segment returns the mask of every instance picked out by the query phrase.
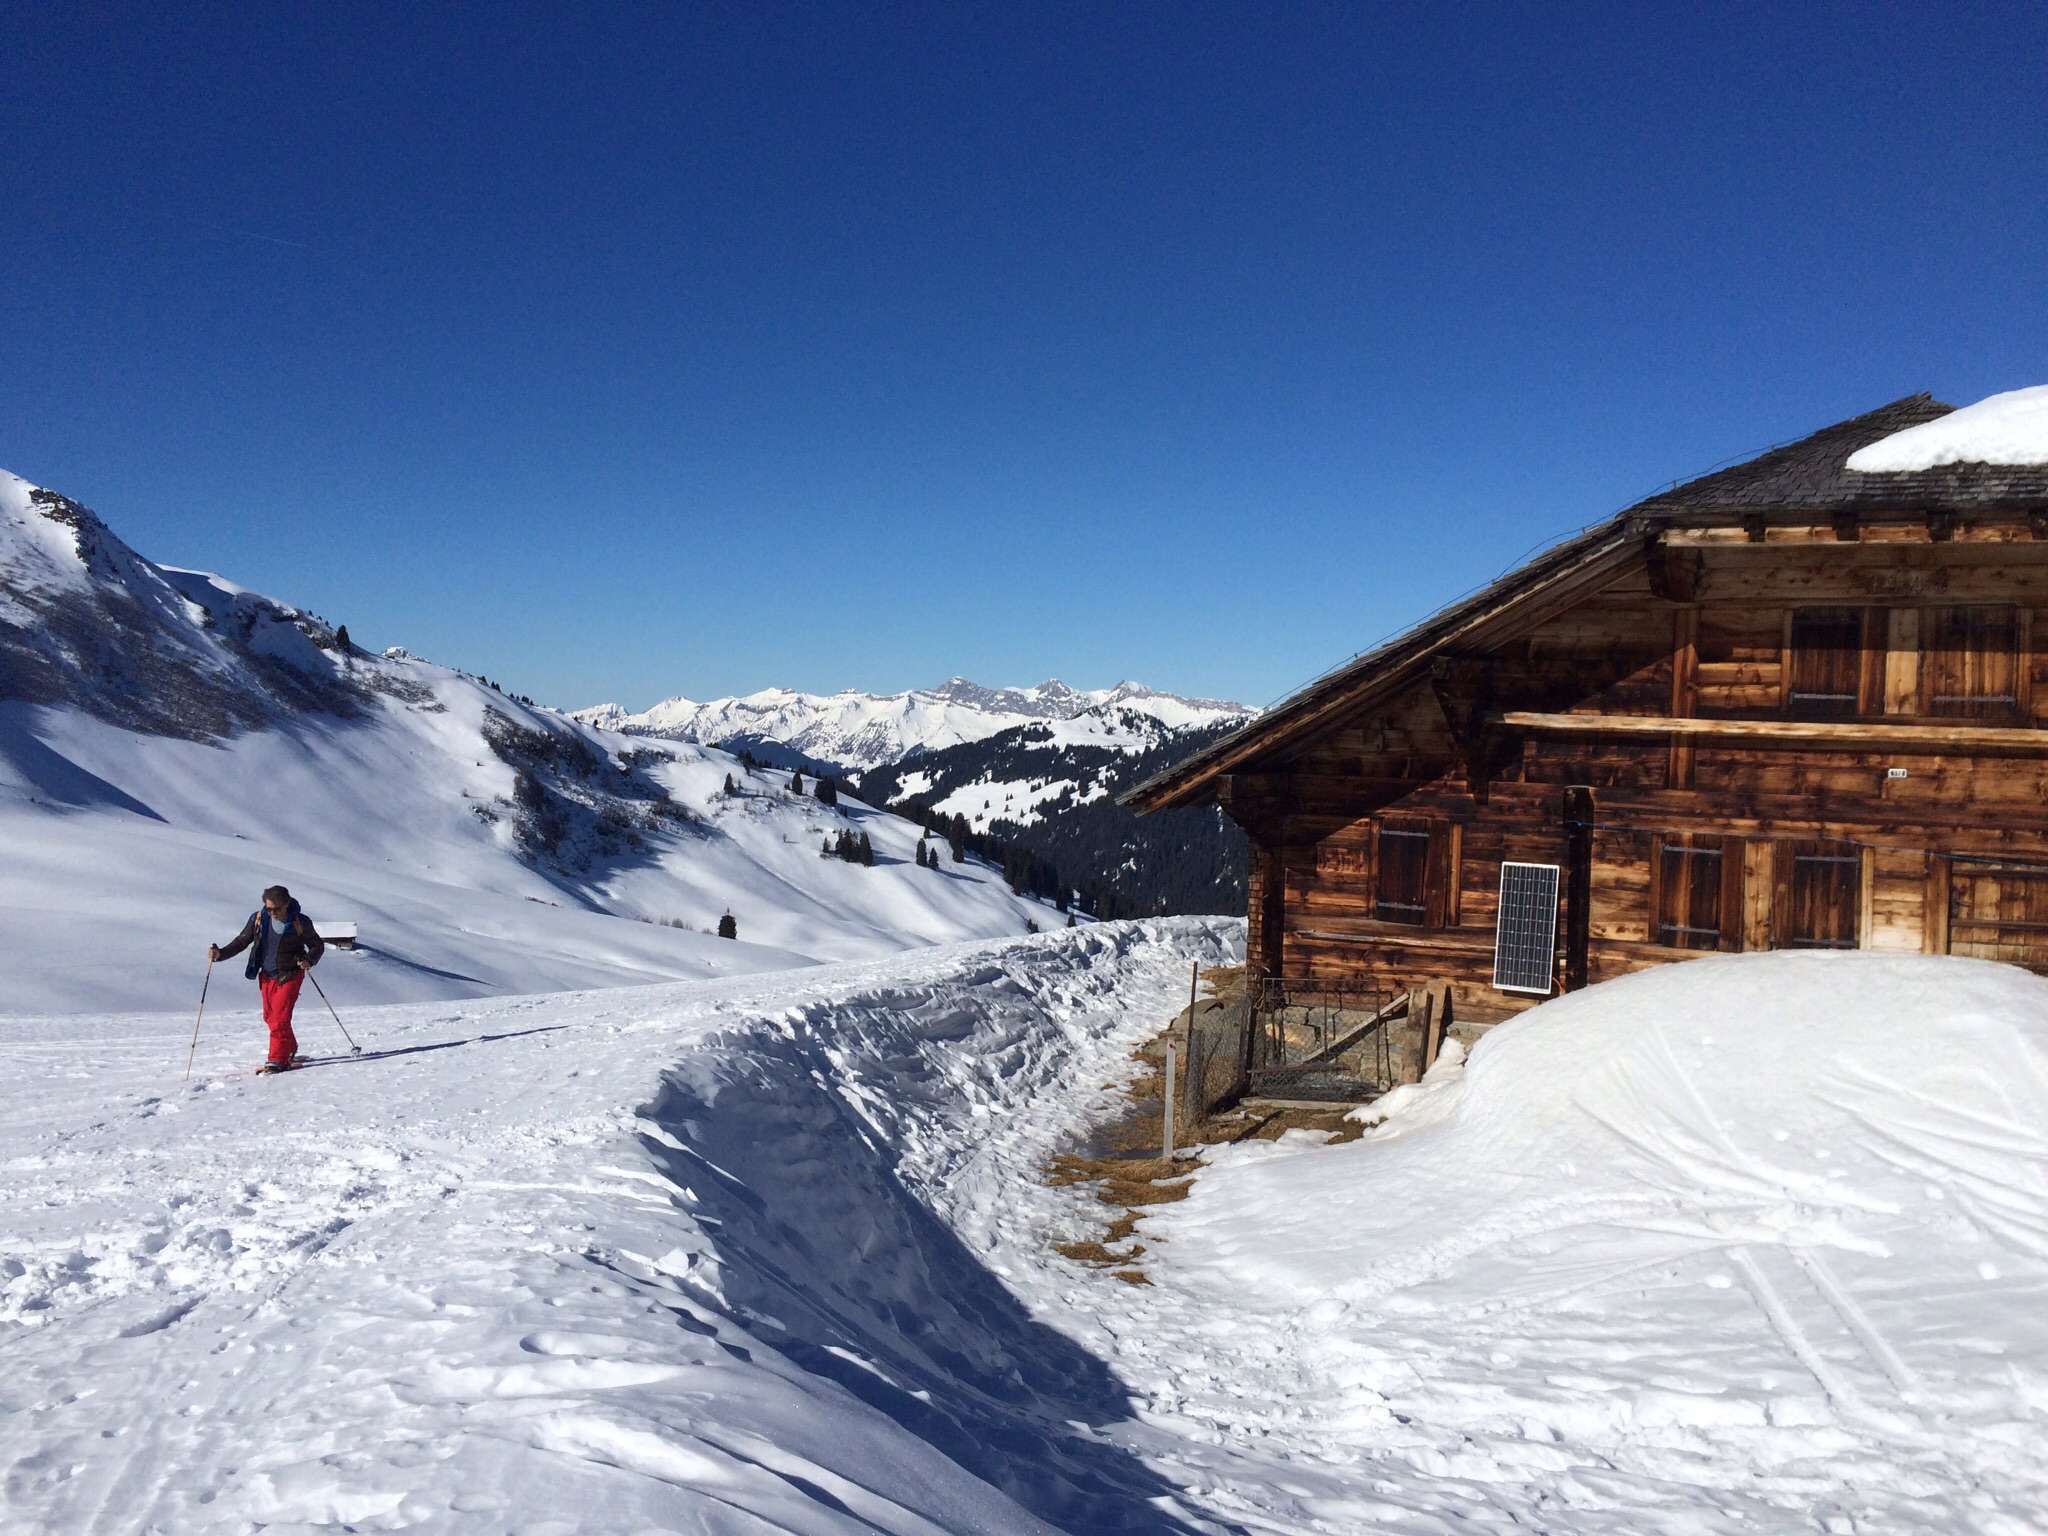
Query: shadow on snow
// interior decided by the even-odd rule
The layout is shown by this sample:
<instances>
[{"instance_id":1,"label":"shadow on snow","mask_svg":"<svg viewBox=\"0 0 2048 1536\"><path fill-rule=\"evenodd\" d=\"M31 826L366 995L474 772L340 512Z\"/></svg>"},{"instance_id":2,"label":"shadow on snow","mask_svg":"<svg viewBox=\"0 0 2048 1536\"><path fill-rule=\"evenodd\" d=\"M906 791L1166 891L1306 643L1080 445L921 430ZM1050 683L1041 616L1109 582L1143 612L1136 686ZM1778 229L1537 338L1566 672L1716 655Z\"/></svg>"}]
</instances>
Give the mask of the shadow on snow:
<instances>
[{"instance_id":1,"label":"shadow on snow","mask_svg":"<svg viewBox=\"0 0 2048 1536\"><path fill-rule=\"evenodd\" d=\"M1071 1532L1188 1533L1196 1529L1161 1504L1177 1491L1136 1457L1075 1427L1098 1428L1133 1418L1131 1396L1106 1365L1064 1335L1035 1321L995 1275L900 1182L893 1157L823 1083L821 1068L800 1043L757 1039L761 1050L727 1053L670 1071L659 1097L640 1112L683 1145L681 1150L643 1135L647 1155L697 1197L691 1209L713 1233L720 1260L720 1283L732 1320L801 1366L831 1380L1047 1522Z\"/></svg>"}]
</instances>

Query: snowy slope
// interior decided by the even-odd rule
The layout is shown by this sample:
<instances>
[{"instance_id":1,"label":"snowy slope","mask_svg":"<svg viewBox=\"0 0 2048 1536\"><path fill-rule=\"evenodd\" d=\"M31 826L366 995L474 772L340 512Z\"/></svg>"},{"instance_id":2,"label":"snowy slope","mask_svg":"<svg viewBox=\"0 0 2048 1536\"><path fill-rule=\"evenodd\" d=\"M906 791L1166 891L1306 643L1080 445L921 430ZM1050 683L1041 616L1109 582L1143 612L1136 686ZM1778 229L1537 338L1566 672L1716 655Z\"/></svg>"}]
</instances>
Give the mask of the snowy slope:
<instances>
[{"instance_id":1,"label":"snowy slope","mask_svg":"<svg viewBox=\"0 0 2048 1536\"><path fill-rule=\"evenodd\" d=\"M368 948L323 970L354 1003L655 981L886 954L910 946L1019 932L1060 919L973 862L926 872L911 863L919 829L846 799L837 811L788 793L787 776L750 774L716 749L630 740L512 700L473 677L396 651L372 657L316 617L213 576L154 565L129 549L84 507L11 478L0 483L0 847L0 1012L163 1007L196 999L206 943L231 937L268 883L288 884L315 918L356 919ZM879 854L873 869L819 858L820 843L842 826L867 831ZM731 911L741 943L707 935Z\"/></svg>"},{"instance_id":2,"label":"snowy slope","mask_svg":"<svg viewBox=\"0 0 2048 1536\"><path fill-rule=\"evenodd\" d=\"M849 690L828 697L772 688L752 695L700 703L678 696L634 715L611 703L575 712L576 718L609 730L740 748L780 747L833 771L863 770L913 754L981 740L1027 724L1047 723L1062 742L1113 745L1131 751L1156 742L1166 733L1250 717L1251 709L1225 701L1181 698L1126 681L1107 689L1079 691L1053 679L1031 688L990 689L956 677L937 688L880 696Z\"/></svg>"},{"instance_id":3,"label":"snowy slope","mask_svg":"<svg viewBox=\"0 0 2048 1536\"><path fill-rule=\"evenodd\" d=\"M1362 1142L1212 1148L1187 1200L1145 1217L1147 1287L1060 1260L1049 1242L1099 1234L1107 1216L1086 1190L1041 1183L1044 1156L1107 1107L1130 1052L1184 998L1187 959L1227 953L1240 924L1116 924L799 974L368 1014L371 1055L272 1081L242 1076L254 1027L204 1041L195 1086L177 1083L188 1020L114 1017L0 1025L17 1089L0 1147L0 1524L24 1532L247 1530L1000 1532L1637 1533L2040 1531L2048 1499L2048 983L1985 962L1825 953L1723 957L1664 968L1549 1003L1488 1034L1463 1070L1448 1063Z\"/></svg>"},{"instance_id":4,"label":"snowy slope","mask_svg":"<svg viewBox=\"0 0 2048 1536\"><path fill-rule=\"evenodd\" d=\"M1142 746L1138 729L1107 740L1090 740L1080 731L1095 715L1037 724L871 769L855 782L869 802L964 824L966 834L991 834L1047 860L1083 893L1084 910L1114 915L1242 912L1248 855L1242 833L1215 808L1158 813L1140 818L1116 802L1117 795L1226 735L1236 722L1160 734L1151 746Z\"/></svg>"}]
</instances>

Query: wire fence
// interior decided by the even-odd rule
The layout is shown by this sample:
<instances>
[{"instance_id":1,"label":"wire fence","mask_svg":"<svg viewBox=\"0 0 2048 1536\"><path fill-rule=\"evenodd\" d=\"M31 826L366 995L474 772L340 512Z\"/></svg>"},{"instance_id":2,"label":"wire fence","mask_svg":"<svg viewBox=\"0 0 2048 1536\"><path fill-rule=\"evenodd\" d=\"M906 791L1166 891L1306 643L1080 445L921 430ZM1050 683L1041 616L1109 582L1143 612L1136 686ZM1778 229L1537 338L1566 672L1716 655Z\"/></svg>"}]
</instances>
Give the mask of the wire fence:
<instances>
[{"instance_id":1,"label":"wire fence","mask_svg":"<svg viewBox=\"0 0 2048 1536\"><path fill-rule=\"evenodd\" d=\"M1334 1102L1358 1102L1384 1092L1394 1082L1395 1056L1389 1025L1405 1013L1406 993L1393 996L1371 981L1327 978L1255 978L1248 981L1241 996L1198 1010L1189 1023L1181 1113L1193 1124L1249 1095Z\"/></svg>"}]
</instances>

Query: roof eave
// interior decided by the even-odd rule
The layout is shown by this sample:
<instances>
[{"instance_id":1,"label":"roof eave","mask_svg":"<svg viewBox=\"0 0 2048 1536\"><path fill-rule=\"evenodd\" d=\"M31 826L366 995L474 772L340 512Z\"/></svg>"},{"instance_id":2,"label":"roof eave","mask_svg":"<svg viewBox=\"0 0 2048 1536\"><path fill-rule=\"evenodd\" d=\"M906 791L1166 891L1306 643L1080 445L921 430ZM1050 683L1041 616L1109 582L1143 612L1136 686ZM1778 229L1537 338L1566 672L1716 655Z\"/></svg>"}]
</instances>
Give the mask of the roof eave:
<instances>
[{"instance_id":1,"label":"roof eave","mask_svg":"<svg viewBox=\"0 0 2048 1536\"><path fill-rule=\"evenodd\" d=\"M1215 802L1221 776L1265 753L1311 739L1350 713L1369 706L1375 697L1403 685L1430 657L1523 607L1537 603L1546 590L1606 556L1633 552L1637 544L1624 514L1566 539L1483 588L1307 685L1245 726L1118 796L1118 803L1142 814Z\"/></svg>"}]
</instances>

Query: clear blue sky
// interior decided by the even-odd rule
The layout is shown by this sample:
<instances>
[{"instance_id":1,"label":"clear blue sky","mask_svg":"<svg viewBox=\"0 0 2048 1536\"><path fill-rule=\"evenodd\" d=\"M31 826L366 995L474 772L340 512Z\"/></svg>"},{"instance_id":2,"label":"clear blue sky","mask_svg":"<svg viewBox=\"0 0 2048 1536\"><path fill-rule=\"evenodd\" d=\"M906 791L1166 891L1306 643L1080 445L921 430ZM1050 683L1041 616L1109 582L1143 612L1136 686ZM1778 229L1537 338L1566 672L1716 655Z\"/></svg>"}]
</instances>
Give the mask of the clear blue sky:
<instances>
[{"instance_id":1,"label":"clear blue sky","mask_svg":"<svg viewBox=\"0 0 2048 1536\"><path fill-rule=\"evenodd\" d=\"M1189 6L118 7L16 6L1 29L0 465L84 499L153 559L219 570L337 621L562 705L791 687L891 690L963 673L991 683L1120 679L1264 703L1577 527L1667 482L1921 388L1958 403L2048 378L2048 13L2037 5Z\"/></svg>"}]
</instances>

